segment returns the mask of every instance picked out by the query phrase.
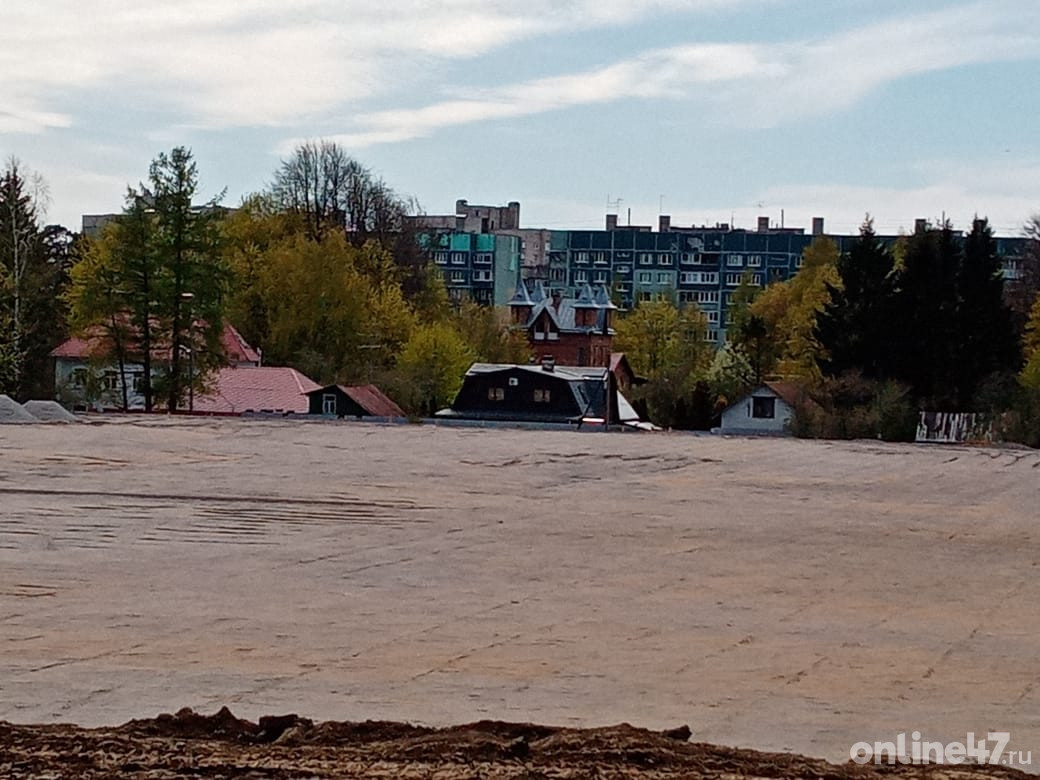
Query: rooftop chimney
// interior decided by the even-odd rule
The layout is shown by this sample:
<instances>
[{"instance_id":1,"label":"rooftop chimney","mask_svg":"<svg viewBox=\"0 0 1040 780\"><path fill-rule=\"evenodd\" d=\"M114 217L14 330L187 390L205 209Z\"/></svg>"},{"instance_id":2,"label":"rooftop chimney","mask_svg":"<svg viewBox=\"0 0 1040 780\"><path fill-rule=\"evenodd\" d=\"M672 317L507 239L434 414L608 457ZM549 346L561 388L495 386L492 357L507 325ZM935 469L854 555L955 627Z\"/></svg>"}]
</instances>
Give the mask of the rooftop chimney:
<instances>
[{"instance_id":1,"label":"rooftop chimney","mask_svg":"<svg viewBox=\"0 0 1040 780\"><path fill-rule=\"evenodd\" d=\"M658 229L660 233L670 232L670 215L659 215L659 225Z\"/></svg>"},{"instance_id":2,"label":"rooftop chimney","mask_svg":"<svg viewBox=\"0 0 1040 780\"><path fill-rule=\"evenodd\" d=\"M617 229L618 219L618 214L606 214L606 231L612 231Z\"/></svg>"},{"instance_id":3,"label":"rooftop chimney","mask_svg":"<svg viewBox=\"0 0 1040 780\"><path fill-rule=\"evenodd\" d=\"M924 218L916 218L914 224L914 234L924 234L927 230L927 220Z\"/></svg>"},{"instance_id":4,"label":"rooftop chimney","mask_svg":"<svg viewBox=\"0 0 1040 780\"><path fill-rule=\"evenodd\" d=\"M759 216L757 222L757 232L763 233L769 231L769 216Z\"/></svg>"},{"instance_id":5,"label":"rooftop chimney","mask_svg":"<svg viewBox=\"0 0 1040 780\"><path fill-rule=\"evenodd\" d=\"M548 372L554 372L555 364L555 358L550 355L543 355L541 359L541 366L543 371Z\"/></svg>"},{"instance_id":6,"label":"rooftop chimney","mask_svg":"<svg viewBox=\"0 0 1040 780\"><path fill-rule=\"evenodd\" d=\"M824 235L824 218L820 217L812 217L812 236L820 236Z\"/></svg>"}]
</instances>

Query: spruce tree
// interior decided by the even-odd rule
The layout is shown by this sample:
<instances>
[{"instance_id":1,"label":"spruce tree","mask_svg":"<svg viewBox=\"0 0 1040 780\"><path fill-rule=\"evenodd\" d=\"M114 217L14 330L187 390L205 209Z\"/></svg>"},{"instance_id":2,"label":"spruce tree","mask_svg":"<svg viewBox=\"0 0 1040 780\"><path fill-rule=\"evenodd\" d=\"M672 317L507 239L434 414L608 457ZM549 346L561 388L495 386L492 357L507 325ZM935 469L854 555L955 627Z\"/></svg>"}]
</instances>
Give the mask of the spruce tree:
<instances>
[{"instance_id":1,"label":"spruce tree","mask_svg":"<svg viewBox=\"0 0 1040 780\"><path fill-rule=\"evenodd\" d=\"M1019 352L1010 311L1004 301L1004 282L1001 264L991 229L986 219L974 219L972 232L965 239L963 259L958 276L958 333L955 344L957 351L957 389L961 408L967 409L973 405L974 397L980 386L989 377L1002 372L1010 374L1019 368Z\"/></svg>"}]
</instances>

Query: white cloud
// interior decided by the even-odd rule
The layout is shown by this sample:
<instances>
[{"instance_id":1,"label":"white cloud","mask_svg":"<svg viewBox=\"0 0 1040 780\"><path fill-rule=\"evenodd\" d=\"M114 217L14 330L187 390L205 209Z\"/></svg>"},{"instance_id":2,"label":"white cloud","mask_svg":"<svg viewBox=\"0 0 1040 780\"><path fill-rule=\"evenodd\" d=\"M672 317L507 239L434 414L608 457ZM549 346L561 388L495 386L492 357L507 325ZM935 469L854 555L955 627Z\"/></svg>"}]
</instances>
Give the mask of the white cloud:
<instances>
[{"instance_id":1,"label":"white cloud","mask_svg":"<svg viewBox=\"0 0 1040 780\"><path fill-rule=\"evenodd\" d=\"M237 0L134 4L119 0L8 0L0 35L0 132L29 132L73 123L71 112L60 107L62 94L89 95L93 89L108 95L127 94L127 100L149 100L174 110L184 123L217 127L277 124L322 115L360 98L372 95L434 61L472 57L531 36L567 29L579 24L590 28L627 22L647 13L724 7L756 0L532 0L522 3L499 0L384 0L375 4L366 0Z\"/></svg>"},{"instance_id":2,"label":"white cloud","mask_svg":"<svg viewBox=\"0 0 1040 780\"><path fill-rule=\"evenodd\" d=\"M977 63L1037 58L1040 47L1040 7L1023 9L1010 2L966 5L953 10L900 17L817 40L777 44L696 44L656 50L596 69L490 89L414 109L400 109L363 114L357 120L357 129L336 137L343 144L352 148L425 136L442 128L475 122L523 116L580 105L611 102L627 98L698 98L712 106L741 110L708 112L715 117L740 116L767 127L800 117L823 114L849 106L886 83L917 74Z\"/></svg>"}]
</instances>

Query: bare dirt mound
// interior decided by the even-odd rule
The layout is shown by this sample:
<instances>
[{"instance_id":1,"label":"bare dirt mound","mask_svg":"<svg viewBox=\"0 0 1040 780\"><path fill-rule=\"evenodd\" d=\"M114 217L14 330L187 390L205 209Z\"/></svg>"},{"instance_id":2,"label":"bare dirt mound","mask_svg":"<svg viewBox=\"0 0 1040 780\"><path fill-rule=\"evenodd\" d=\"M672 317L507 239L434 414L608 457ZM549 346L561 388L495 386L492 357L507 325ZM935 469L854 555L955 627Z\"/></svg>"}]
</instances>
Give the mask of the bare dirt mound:
<instances>
[{"instance_id":1,"label":"bare dirt mound","mask_svg":"<svg viewBox=\"0 0 1040 780\"><path fill-rule=\"evenodd\" d=\"M0 776L14 778L46 777L225 778L347 778L436 777L452 780L464 778L672 778L676 777L779 778L795 777L827 779L899 777L960 779L987 778L1028 778L1024 773L999 767L883 767L833 764L797 755L764 753L689 742L690 732L686 726L660 733L622 725L593 729L574 729L489 721L441 729L385 721L315 723L295 715L264 717L255 723L237 718L225 707L213 716L202 716L189 709L113 728L87 729L67 725L21 726L0 721Z\"/></svg>"}]
</instances>

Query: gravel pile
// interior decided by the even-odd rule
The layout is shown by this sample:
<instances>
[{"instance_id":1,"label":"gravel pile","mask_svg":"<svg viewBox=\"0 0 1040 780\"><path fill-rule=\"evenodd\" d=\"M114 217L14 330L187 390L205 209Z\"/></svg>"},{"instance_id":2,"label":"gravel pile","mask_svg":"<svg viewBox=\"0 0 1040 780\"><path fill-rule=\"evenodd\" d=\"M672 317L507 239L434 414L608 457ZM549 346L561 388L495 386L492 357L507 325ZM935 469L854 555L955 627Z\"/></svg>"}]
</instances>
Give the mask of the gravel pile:
<instances>
[{"instance_id":1,"label":"gravel pile","mask_svg":"<svg viewBox=\"0 0 1040 780\"><path fill-rule=\"evenodd\" d=\"M7 423L29 423L38 422L38 419L15 401L5 394L0 394L0 424Z\"/></svg>"},{"instance_id":2,"label":"gravel pile","mask_svg":"<svg viewBox=\"0 0 1040 780\"><path fill-rule=\"evenodd\" d=\"M78 422L79 418L74 415L57 402L52 400L31 400L22 405L25 410L38 420L52 422Z\"/></svg>"}]
</instances>

